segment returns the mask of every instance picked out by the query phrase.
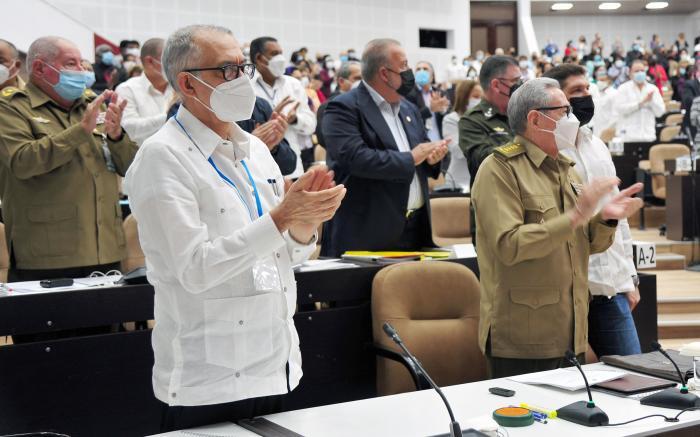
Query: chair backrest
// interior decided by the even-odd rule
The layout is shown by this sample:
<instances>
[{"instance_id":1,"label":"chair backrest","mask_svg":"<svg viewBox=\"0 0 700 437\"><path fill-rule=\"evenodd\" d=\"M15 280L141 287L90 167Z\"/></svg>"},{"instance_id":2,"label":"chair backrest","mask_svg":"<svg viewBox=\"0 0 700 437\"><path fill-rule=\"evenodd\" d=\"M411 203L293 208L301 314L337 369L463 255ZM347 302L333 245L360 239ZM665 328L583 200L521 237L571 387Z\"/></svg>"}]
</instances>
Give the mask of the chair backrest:
<instances>
[{"instance_id":1,"label":"chair backrest","mask_svg":"<svg viewBox=\"0 0 700 437\"><path fill-rule=\"evenodd\" d=\"M666 112L677 111L681 110L681 106L680 102L676 101L669 101L665 103L666 111Z\"/></svg>"},{"instance_id":2,"label":"chair backrest","mask_svg":"<svg viewBox=\"0 0 700 437\"><path fill-rule=\"evenodd\" d=\"M314 161L317 162L325 162L326 160L326 149L320 145L316 145L314 148Z\"/></svg>"},{"instance_id":3,"label":"chair backrest","mask_svg":"<svg viewBox=\"0 0 700 437\"><path fill-rule=\"evenodd\" d=\"M601 131L599 138L606 144L611 141L614 137L616 132L616 128L614 124L613 126L607 128Z\"/></svg>"},{"instance_id":4,"label":"chair backrest","mask_svg":"<svg viewBox=\"0 0 700 437\"><path fill-rule=\"evenodd\" d=\"M126 247L127 251L126 256L122 261L122 272L125 273L129 272L139 267L145 266L145 256L141 248L138 235L137 223L133 215L129 215L123 220L123 225L126 241Z\"/></svg>"},{"instance_id":5,"label":"chair backrest","mask_svg":"<svg viewBox=\"0 0 700 437\"><path fill-rule=\"evenodd\" d=\"M434 198L430 200L431 212L431 220L433 240L438 246L448 246L454 244L471 243L470 232L470 216L469 212L470 198L466 197L445 197L443 198Z\"/></svg>"},{"instance_id":6,"label":"chair backrest","mask_svg":"<svg viewBox=\"0 0 700 437\"><path fill-rule=\"evenodd\" d=\"M0 223L0 282L5 283L7 282L8 278L10 263L10 259L7 241L5 234L5 227L3 223Z\"/></svg>"},{"instance_id":7,"label":"chair backrest","mask_svg":"<svg viewBox=\"0 0 700 437\"><path fill-rule=\"evenodd\" d=\"M680 156L689 154L689 148L683 144L657 144L650 148L649 153L650 169L652 173L663 173L665 170L665 160L675 159ZM664 175L652 175L652 192L655 198L666 199L666 180Z\"/></svg>"},{"instance_id":8,"label":"chair backrest","mask_svg":"<svg viewBox=\"0 0 700 437\"><path fill-rule=\"evenodd\" d=\"M683 114L679 113L673 113L675 114L670 114L666 117L665 122L665 126L673 126L680 125L682 122L683 118Z\"/></svg>"},{"instance_id":9,"label":"chair backrest","mask_svg":"<svg viewBox=\"0 0 700 437\"><path fill-rule=\"evenodd\" d=\"M437 178L428 177L428 183L429 191L432 192L437 187L439 187L446 184L446 180L444 175L441 172Z\"/></svg>"},{"instance_id":10,"label":"chair backrest","mask_svg":"<svg viewBox=\"0 0 700 437\"><path fill-rule=\"evenodd\" d=\"M663 128L662 128L659 134L659 141L664 142L668 142L674 139L680 132L681 126L668 126Z\"/></svg>"},{"instance_id":11,"label":"chair backrest","mask_svg":"<svg viewBox=\"0 0 700 437\"><path fill-rule=\"evenodd\" d=\"M469 268L456 263L441 261L423 261L402 263L389 266L379 271L373 280L372 301L373 337L378 346L400 353L400 349L385 335L382 329L383 323L388 321L394 326L411 352L416 356L438 385L443 386L471 382L486 379L486 361L478 346L478 336L480 288L477 278ZM384 358L377 358L377 389L379 396L415 390L415 385L407 370L398 363Z\"/></svg>"}]
</instances>

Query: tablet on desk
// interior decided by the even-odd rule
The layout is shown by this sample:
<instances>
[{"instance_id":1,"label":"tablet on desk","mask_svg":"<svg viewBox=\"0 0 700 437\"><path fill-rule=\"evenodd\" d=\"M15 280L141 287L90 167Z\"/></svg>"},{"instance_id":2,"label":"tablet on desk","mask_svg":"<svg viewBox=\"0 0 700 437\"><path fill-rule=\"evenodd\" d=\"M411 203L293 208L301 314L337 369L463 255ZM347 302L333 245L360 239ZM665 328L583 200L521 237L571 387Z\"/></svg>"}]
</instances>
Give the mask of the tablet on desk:
<instances>
[{"instance_id":1,"label":"tablet on desk","mask_svg":"<svg viewBox=\"0 0 700 437\"><path fill-rule=\"evenodd\" d=\"M670 387L674 387L676 383L661 379L646 376L631 374L626 375L617 379L593 385L592 388L627 396L652 391L654 391Z\"/></svg>"}]
</instances>

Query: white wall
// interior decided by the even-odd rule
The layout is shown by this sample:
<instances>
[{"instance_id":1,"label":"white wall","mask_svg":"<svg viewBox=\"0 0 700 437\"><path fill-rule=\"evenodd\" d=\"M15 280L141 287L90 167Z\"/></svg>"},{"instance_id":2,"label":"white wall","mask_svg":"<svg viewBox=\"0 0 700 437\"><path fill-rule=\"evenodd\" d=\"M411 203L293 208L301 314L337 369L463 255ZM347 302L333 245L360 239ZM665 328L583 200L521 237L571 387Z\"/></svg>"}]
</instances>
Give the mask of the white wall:
<instances>
[{"instance_id":1,"label":"white wall","mask_svg":"<svg viewBox=\"0 0 700 437\"><path fill-rule=\"evenodd\" d=\"M410 64L423 60L434 62L439 76L454 52L461 56L469 49L469 0L441 0L437 8L436 3L420 0L148 0L44 0L70 16L87 25L97 33L115 42L124 39L145 40L152 37L165 37L180 26L197 23L218 24L230 27L241 42L263 35L274 36L280 41L287 55L303 46L309 47L309 53L327 52L337 56L338 52L353 47L359 54L367 41L377 37L392 37L400 40L407 50ZM453 31L453 50L419 49L418 27ZM25 2L16 2L12 9L23 9ZM12 33L7 37L12 41Z\"/></svg>"},{"instance_id":2,"label":"white wall","mask_svg":"<svg viewBox=\"0 0 700 437\"><path fill-rule=\"evenodd\" d=\"M26 52L32 42L39 37L50 35L61 36L75 42L86 59L94 60L94 46L93 31L88 27L75 20L71 15L66 14L41 0L24 0L13 4L11 8L6 8L0 28L0 38L10 41L21 50Z\"/></svg>"},{"instance_id":3,"label":"white wall","mask_svg":"<svg viewBox=\"0 0 700 437\"><path fill-rule=\"evenodd\" d=\"M585 35L589 46L596 32L600 33L605 44L604 54L607 55L612 44L617 36L620 36L625 48L629 49L634 39L640 34L647 44L654 33L658 34L663 42L668 46L674 42L679 32L685 32L687 40L692 43L695 36L700 35L700 14L696 13L692 15L659 15L617 16L609 14L603 14L595 16L533 16L532 18L540 49L547 43L547 39L551 37L559 46L562 53L567 41L571 39L576 41L581 34Z\"/></svg>"}]
</instances>

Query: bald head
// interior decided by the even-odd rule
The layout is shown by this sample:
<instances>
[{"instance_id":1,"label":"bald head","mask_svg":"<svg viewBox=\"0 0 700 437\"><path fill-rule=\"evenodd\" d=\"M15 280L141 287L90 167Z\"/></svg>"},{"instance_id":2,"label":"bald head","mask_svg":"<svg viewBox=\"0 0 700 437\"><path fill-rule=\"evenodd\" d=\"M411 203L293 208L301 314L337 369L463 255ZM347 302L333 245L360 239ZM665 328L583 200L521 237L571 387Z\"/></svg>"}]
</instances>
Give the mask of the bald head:
<instances>
[{"instance_id":1,"label":"bald head","mask_svg":"<svg viewBox=\"0 0 700 437\"><path fill-rule=\"evenodd\" d=\"M8 41L0 38L0 50L7 53L7 55L13 59L17 59L19 55L19 53L15 45Z\"/></svg>"},{"instance_id":2,"label":"bald head","mask_svg":"<svg viewBox=\"0 0 700 437\"><path fill-rule=\"evenodd\" d=\"M80 65L81 58L79 49L75 44L68 40L57 36L42 37L34 41L30 46L27 53L27 69L31 76L34 73L38 63L45 62L43 63L54 64L58 59L69 58L76 64Z\"/></svg>"}]
</instances>

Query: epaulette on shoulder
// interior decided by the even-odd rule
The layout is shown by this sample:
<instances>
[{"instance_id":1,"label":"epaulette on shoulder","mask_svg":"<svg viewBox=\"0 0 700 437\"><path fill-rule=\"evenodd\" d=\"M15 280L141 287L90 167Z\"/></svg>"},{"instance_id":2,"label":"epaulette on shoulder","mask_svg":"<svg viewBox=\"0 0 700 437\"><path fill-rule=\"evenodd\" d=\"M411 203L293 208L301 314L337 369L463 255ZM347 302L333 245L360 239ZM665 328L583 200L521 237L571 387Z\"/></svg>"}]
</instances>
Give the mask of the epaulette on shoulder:
<instances>
[{"instance_id":1,"label":"epaulette on shoulder","mask_svg":"<svg viewBox=\"0 0 700 437\"><path fill-rule=\"evenodd\" d=\"M83 95L86 99L91 100L97 97L97 95L92 89L88 88L86 88L83 93Z\"/></svg>"},{"instance_id":2,"label":"epaulette on shoulder","mask_svg":"<svg viewBox=\"0 0 700 437\"><path fill-rule=\"evenodd\" d=\"M3 99L9 100L16 95L26 95L26 94L22 89L14 87L7 87L1 90L0 93L0 97L1 95Z\"/></svg>"},{"instance_id":3,"label":"epaulette on shoulder","mask_svg":"<svg viewBox=\"0 0 700 437\"><path fill-rule=\"evenodd\" d=\"M519 143L508 143L508 144L498 147L493 151L496 153L507 159L514 157L521 154L525 153L525 147Z\"/></svg>"}]
</instances>

